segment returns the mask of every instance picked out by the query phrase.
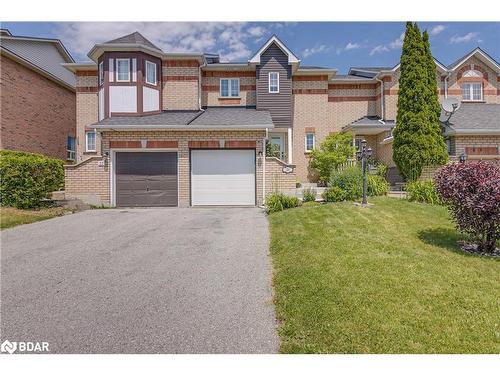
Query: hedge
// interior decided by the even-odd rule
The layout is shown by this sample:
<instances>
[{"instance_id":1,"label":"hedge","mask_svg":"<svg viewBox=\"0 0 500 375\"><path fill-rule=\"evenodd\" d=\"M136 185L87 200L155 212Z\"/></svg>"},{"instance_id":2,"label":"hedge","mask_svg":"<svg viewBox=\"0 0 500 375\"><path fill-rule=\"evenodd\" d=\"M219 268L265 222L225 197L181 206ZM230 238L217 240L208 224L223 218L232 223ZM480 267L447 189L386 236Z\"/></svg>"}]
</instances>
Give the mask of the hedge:
<instances>
[{"instance_id":1,"label":"hedge","mask_svg":"<svg viewBox=\"0 0 500 375\"><path fill-rule=\"evenodd\" d=\"M43 155L16 151L2 150L0 153L0 204L3 206L12 206L22 209L39 207L43 199L48 198L51 192L60 189L64 187L64 163L62 160L50 158Z\"/></svg>"}]
</instances>

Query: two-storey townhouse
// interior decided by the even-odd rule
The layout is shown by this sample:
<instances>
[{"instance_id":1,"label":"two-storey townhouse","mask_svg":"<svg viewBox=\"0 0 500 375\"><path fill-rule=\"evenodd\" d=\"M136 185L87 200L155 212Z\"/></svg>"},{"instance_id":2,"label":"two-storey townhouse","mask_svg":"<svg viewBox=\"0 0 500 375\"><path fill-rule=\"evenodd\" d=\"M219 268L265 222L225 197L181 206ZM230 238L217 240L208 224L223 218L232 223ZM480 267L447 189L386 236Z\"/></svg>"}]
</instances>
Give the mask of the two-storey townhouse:
<instances>
[{"instance_id":1,"label":"two-storey townhouse","mask_svg":"<svg viewBox=\"0 0 500 375\"><path fill-rule=\"evenodd\" d=\"M97 204L122 206L261 205L269 191L278 190L293 193L297 181L314 183L316 176L309 166L309 153L331 133L352 130L354 144L366 138L376 159L395 169L392 159L392 130L395 125L399 66L383 68L352 68L347 75L337 75L335 69L300 65L300 60L274 35L246 62L221 62L218 55L198 53L165 53L137 32L93 47L89 54L92 62L63 64L77 76L77 138L84 141L77 143L78 164L66 167L66 191L69 197L75 197ZM499 98L499 65L483 51L476 49L458 62L447 67L436 61L440 98L456 95L465 102L450 122L445 134L449 141L451 156L463 151L472 157L497 158L500 128L495 121L500 107ZM279 150L278 157L266 156L266 142L272 142ZM484 118L469 117L469 107ZM460 135L460 129L475 129L475 133ZM469 143L461 147L461 137Z\"/></svg>"},{"instance_id":2,"label":"two-storey townhouse","mask_svg":"<svg viewBox=\"0 0 500 375\"><path fill-rule=\"evenodd\" d=\"M1 126L0 149L16 150L44 154L48 156L71 161L75 160L76 142L75 78L73 73L63 68L60 63L70 63L74 61L62 43L56 39L39 38L13 35L6 29L2 29L0 33L0 93L1 111L0 122Z\"/></svg>"}]
</instances>

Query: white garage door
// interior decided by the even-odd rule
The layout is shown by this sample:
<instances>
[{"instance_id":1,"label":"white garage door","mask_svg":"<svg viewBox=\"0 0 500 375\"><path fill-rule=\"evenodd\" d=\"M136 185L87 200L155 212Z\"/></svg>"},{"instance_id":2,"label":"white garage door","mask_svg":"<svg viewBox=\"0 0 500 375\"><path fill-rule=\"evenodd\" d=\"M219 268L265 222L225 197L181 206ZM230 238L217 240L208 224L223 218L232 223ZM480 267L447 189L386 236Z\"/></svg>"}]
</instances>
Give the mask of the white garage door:
<instances>
[{"instance_id":1,"label":"white garage door","mask_svg":"<svg viewBox=\"0 0 500 375\"><path fill-rule=\"evenodd\" d=\"M191 199L192 205L255 205L255 150L191 150Z\"/></svg>"}]
</instances>

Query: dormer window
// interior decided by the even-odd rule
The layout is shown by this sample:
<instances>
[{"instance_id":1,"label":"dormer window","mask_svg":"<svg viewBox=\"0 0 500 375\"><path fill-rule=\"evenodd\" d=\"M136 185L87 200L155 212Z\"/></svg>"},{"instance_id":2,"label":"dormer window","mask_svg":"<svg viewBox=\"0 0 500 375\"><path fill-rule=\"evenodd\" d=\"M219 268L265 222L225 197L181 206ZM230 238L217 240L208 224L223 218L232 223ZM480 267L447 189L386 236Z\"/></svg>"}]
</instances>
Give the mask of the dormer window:
<instances>
[{"instance_id":1,"label":"dormer window","mask_svg":"<svg viewBox=\"0 0 500 375\"><path fill-rule=\"evenodd\" d=\"M238 78L234 78L236 79L221 79L220 82L220 96L223 97L239 97L240 91L240 82Z\"/></svg>"},{"instance_id":2,"label":"dormer window","mask_svg":"<svg viewBox=\"0 0 500 375\"><path fill-rule=\"evenodd\" d=\"M155 63L148 61L146 61L146 83L152 85L156 85L157 83L156 73L157 71L157 67Z\"/></svg>"},{"instance_id":3,"label":"dormer window","mask_svg":"<svg viewBox=\"0 0 500 375\"><path fill-rule=\"evenodd\" d=\"M467 82L462 84L462 92L463 100L466 101L481 101L483 100L483 96L482 83L480 82Z\"/></svg>"},{"instance_id":4,"label":"dormer window","mask_svg":"<svg viewBox=\"0 0 500 375\"><path fill-rule=\"evenodd\" d=\"M117 83L118 82L126 82L130 81L130 59L116 59Z\"/></svg>"},{"instance_id":5,"label":"dormer window","mask_svg":"<svg viewBox=\"0 0 500 375\"><path fill-rule=\"evenodd\" d=\"M269 75L269 93L279 93L279 73L277 72L270 72Z\"/></svg>"}]
</instances>

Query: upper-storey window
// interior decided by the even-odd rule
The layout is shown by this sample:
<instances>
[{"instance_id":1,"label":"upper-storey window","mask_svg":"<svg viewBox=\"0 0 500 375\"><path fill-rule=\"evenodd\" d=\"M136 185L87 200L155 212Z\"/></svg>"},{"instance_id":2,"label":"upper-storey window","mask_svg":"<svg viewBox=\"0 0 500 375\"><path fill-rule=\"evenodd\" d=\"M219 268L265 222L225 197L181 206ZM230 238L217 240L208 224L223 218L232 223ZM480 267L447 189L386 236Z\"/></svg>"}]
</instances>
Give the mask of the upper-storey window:
<instances>
[{"instance_id":1,"label":"upper-storey window","mask_svg":"<svg viewBox=\"0 0 500 375\"><path fill-rule=\"evenodd\" d=\"M104 66L103 62L100 62L99 65L99 86L103 85L104 79Z\"/></svg>"},{"instance_id":2,"label":"upper-storey window","mask_svg":"<svg viewBox=\"0 0 500 375\"><path fill-rule=\"evenodd\" d=\"M128 59L116 59L117 80L118 82L123 81L130 81L130 59L126 58Z\"/></svg>"},{"instance_id":3,"label":"upper-storey window","mask_svg":"<svg viewBox=\"0 0 500 375\"><path fill-rule=\"evenodd\" d=\"M483 92L482 87L482 83L480 82L472 82L468 83L463 83L462 86L462 90L463 100L470 101L482 101L482 96Z\"/></svg>"},{"instance_id":4,"label":"upper-storey window","mask_svg":"<svg viewBox=\"0 0 500 375\"><path fill-rule=\"evenodd\" d=\"M269 75L269 93L279 93L279 73L277 72L270 72Z\"/></svg>"},{"instance_id":5,"label":"upper-storey window","mask_svg":"<svg viewBox=\"0 0 500 375\"><path fill-rule=\"evenodd\" d=\"M234 78L236 79L221 79L220 82L220 96L223 97L239 97L240 91L240 82L238 78Z\"/></svg>"},{"instance_id":6,"label":"upper-storey window","mask_svg":"<svg viewBox=\"0 0 500 375\"><path fill-rule=\"evenodd\" d=\"M157 76L156 78L157 67L155 63L148 61L146 61L146 83L153 85L156 85L157 83Z\"/></svg>"}]
</instances>

